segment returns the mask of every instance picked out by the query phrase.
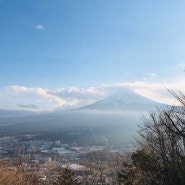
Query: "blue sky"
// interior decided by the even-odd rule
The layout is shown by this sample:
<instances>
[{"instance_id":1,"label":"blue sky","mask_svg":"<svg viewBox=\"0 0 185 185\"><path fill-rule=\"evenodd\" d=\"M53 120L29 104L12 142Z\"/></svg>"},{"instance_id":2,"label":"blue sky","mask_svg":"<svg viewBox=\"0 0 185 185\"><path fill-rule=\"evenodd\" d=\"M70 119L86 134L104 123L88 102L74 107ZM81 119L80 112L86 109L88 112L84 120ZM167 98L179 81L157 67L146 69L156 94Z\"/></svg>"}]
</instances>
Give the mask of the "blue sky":
<instances>
[{"instance_id":1,"label":"blue sky","mask_svg":"<svg viewBox=\"0 0 185 185\"><path fill-rule=\"evenodd\" d=\"M70 95L64 96L61 91L66 94L79 91L84 100L89 103L103 97L106 93L95 94L95 89L99 92L99 88L103 88L107 85L116 88L118 83L129 84L145 84L140 88L147 87L171 86L179 84L177 88L182 87L184 77L185 61L185 1L159 0L152 1L148 0L68 0L64 1L60 0L41 0L37 1L15 0L0 0L0 24L1 22L0 35L1 39L0 46L0 108L6 108L13 109L19 107L40 107L40 110L53 109L59 106L78 106L86 103L80 103L75 93L73 99L69 99ZM92 94L88 95L89 89L93 91L97 98L93 98ZM16 94L22 95L18 98ZM41 106L38 102L43 102Z\"/></svg>"}]
</instances>

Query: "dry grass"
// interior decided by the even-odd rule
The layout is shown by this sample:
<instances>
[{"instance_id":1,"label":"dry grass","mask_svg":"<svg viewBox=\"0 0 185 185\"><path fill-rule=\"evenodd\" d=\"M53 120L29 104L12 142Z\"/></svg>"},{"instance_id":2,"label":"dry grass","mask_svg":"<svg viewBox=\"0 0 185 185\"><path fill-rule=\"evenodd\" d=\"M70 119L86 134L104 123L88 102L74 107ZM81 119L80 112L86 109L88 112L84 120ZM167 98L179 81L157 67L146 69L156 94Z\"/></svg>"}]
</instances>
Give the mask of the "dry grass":
<instances>
[{"instance_id":1,"label":"dry grass","mask_svg":"<svg viewBox=\"0 0 185 185\"><path fill-rule=\"evenodd\" d=\"M29 174L24 172L20 172L15 168L8 168L7 166L0 164L0 185L37 185L42 184L39 181L38 177L34 174Z\"/></svg>"}]
</instances>

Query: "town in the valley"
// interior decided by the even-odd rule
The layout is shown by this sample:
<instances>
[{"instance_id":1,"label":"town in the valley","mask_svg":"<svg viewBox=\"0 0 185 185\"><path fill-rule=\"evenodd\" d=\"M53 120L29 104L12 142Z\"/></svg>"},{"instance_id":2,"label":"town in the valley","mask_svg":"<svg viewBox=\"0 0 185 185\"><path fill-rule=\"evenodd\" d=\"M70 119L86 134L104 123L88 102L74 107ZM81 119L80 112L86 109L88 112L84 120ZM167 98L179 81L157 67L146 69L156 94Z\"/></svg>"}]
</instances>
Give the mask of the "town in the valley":
<instances>
[{"instance_id":1,"label":"town in the valley","mask_svg":"<svg viewBox=\"0 0 185 185\"><path fill-rule=\"evenodd\" d=\"M80 146L76 143L69 143L71 144L64 143L60 140L56 140L38 139L37 135L33 135L29 134L30 135L8 136L0 136L0 161L8 164L8 170L19 170L37 174L39 176L40 180L45 181L55 175L51 171L58 171L62 169L67 168L75 172L80 182L95 181L98 183L100 180L105 184L112 184L116 179L116 172L115 168L119 168L120 163L118 160L121 155L121 151L116 150L113 146L104 145L96 146Z\"/></svg>"}]
</instances>

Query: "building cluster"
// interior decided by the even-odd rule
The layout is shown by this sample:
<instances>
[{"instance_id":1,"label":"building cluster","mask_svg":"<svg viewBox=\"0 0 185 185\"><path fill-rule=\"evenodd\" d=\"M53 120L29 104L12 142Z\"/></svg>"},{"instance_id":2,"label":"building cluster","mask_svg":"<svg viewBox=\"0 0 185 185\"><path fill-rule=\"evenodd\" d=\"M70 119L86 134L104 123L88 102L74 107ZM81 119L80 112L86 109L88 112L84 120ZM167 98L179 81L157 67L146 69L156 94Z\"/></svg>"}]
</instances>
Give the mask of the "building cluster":
<instances>
[{"instance_id":1,"label":"building cluster","mask_svg":"<svg viewBox=\"0 0 185 185\"><path fill-rule=\"evenodd\" d=\"M32 173L39 175L41 180L45 180L53 175L51 171L55 170L59 170L64 168L68 168L74 171L82 182L89 181L96 181L96 183L100 182L107 185L112 183L114 177L108 165L108 161L103 160L97 160L97 158L92 159L92 155L89 154L93 153L106 151L112 152L108 146L77 146L77 144L67 144L63 143L59 140L52 141L50 140L36 139L35 135L23 135L19 136L4 136L0 137L0 161L11 164L19 169Z\"/></svg>"}]
</instances>

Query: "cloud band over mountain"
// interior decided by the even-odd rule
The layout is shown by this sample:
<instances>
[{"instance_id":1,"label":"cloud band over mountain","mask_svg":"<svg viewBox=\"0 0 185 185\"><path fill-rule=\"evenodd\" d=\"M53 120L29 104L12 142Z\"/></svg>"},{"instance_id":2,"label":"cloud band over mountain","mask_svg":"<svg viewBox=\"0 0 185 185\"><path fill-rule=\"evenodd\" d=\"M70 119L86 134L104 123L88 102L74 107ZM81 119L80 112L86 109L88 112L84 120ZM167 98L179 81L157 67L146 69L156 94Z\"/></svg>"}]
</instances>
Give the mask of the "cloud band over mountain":
<instances>
[{"instance_id":1,"label":"cloud band over mountain","mask_svg":"<svg viewBox=\"0 0 185 185\"><path fill-rule=\"evenodd\" d=\"M144 82L140 81L131 83L129 82L119 83L104 85L98 87L78 88L77 87L61 88L55 90L51 89L37 88L32 88L21 86L11 86L0 89L0 108L5 109L29 109L27 108L33 109L36 111L52 111L58 109L64 110L71 109L90 104L100 100L110 95L121 91L125 88L129 88L137 93L142 95L153 100L157 101L161 103L173 104L174 102L167 91L167 88L171 89L175 88L179 90L179 86L172 84L171 85L167 84L151 84Z\"/></svg>"}]
</instances>

